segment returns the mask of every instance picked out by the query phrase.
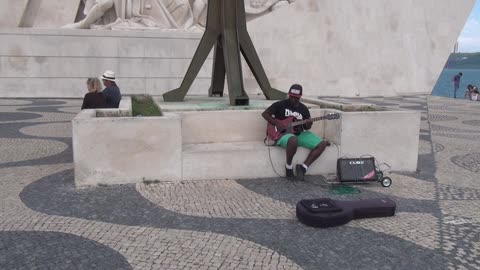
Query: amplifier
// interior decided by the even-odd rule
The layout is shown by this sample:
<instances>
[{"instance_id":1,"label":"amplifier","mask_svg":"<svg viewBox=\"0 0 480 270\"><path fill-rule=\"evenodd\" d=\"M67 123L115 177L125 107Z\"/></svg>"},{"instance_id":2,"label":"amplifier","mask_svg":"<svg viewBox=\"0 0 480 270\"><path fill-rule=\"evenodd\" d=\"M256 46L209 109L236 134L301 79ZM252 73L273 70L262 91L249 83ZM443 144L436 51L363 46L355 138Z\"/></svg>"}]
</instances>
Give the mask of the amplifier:
<instances>
[{"instance_id":1,"label":"amplifier","mask_svg":"<svg viewBox=\"0 0 480 270\"><path fill-rule=\"evenodd\" d=\"M340 182L365 181L377 181L377 173L375 163L375 158L371 157L366 158L341 158L337 160L337 177Z\"/></svg>"}]
</instances>

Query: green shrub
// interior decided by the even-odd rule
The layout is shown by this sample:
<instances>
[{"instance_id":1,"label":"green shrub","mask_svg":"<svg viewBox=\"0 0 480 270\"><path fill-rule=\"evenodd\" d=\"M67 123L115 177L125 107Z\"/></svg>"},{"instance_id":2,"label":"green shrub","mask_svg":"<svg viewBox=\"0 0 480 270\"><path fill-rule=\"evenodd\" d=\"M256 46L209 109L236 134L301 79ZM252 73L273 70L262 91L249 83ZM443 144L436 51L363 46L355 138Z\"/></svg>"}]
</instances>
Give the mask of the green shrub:
<instances>
[{"instance_id":1,"label":"green shrub","mask_svg":"<svg viewBox=\"0 0 480 270\"><path fill-rule=\"evenodd\" d=\"M132 115L135 116L162 116L161 110L153 100L151 96L145 95L136 95L131 97L132 103Z\"/></svg>"}]
</instances>

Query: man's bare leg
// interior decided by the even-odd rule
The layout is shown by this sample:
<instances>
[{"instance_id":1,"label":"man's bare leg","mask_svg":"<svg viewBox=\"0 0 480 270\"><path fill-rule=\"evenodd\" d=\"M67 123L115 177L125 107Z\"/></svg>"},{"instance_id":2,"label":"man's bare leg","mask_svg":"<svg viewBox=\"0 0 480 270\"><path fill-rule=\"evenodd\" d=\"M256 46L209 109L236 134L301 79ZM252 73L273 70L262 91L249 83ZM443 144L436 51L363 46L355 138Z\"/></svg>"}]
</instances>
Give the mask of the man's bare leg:
<instances>
[{"instance_id":1,"label":"man's bare leg","mask_svg":"<svg viewBox=\"0 0 480 270\"><path fill-rule=\"evenodd\" d=\"M294 169L292 164L293 158L297 150L298 146L298 139L294 136L293 136L288 139L287 143L286 154L286 175L287 179L292 180L294 179L294 173L293 169Z\"/></svg>"},{"instance_id":2,"label":"man's bare leg","mask_svg":"<svg viewBox=\"0 0 480 270\"><path fill-rule=\"evenodd\" d=\"M330 145L331 144L327 141L322 141L319 145L310 151L310 152L307 158L304 162L304 164L297 164L295 170L296 168L297 178L299 180L304 180L304 176L308 167L323 153L326 147Z\"/></svg>"},{"instance_id":3,"label":"man's bare leg","mask_svg":"<svg viewBox=\"0 0 480 270\"><path fill-rule=\"evenodd\" d=\"M317 147L311 150L308 156L304 162L305 165L309 166L323 153L325 149L329 144L329 142L327 141L322 141Z\"/></svg>"},{"instance_id":4,"label":"man's bare leg","mask_svg":"<svg viewBox=\"0 0 480 270\"><path fill-rule=\"evenodd\" d=\"M298 146L298 140L295 136L291 136L293 137L290 137L287 143L286 154L286 161L288 165L292 165L293 158L296 153Z\"/></svg>"}]
</instances>

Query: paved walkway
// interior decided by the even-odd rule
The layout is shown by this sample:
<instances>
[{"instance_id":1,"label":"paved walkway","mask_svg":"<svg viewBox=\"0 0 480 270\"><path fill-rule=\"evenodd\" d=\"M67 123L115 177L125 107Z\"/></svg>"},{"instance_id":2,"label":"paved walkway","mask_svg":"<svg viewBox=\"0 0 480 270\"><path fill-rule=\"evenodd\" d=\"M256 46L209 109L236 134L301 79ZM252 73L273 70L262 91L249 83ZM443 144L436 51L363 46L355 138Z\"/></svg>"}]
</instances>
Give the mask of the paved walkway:
<instances>
[{"instance_id":1,"label":"paved walkway","mask_svg":"<svg viewBox=\"0 0 480 270\"><path fill-rule=\"evenodd\" d=\"M73 183L71 132L70 121L79 110L81 100L13 99L0 99L0 269L480 269L480 131L480 102L432 97L340 99L344 102L366 102L388 107L422 111L418 171L407 173L398 172L390 174L394 182L391 188L383 188L378 183L356 186L361 192L356 194L336 195L316 177L309 177L307 182L291 182L281 179L186 181L75 189ZM313 229L300 224L295 217L295 203L302 198L329 197L340 199L374 198L388 196L397 202L396 217L352 221L344 226L327 229Z\"/></svg>"}]
</instances>

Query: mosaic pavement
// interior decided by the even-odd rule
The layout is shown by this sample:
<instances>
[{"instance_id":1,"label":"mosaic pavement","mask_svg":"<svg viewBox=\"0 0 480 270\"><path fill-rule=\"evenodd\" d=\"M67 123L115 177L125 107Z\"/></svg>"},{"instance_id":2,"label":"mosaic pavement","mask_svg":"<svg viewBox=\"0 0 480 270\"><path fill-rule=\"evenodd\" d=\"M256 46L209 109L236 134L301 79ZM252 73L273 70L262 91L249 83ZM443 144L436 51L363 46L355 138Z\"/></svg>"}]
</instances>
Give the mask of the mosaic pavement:
<instances>
[{"instance_id":1,"label":"mosaic pavement","mask_svg":"<svg viewBox=\"0 0 480 270\"><path fill-rule=\"evenodd\" d=\"M370 103L394 109L422 111L418 170L414 172L392 172L393 185L386 189L376 183L356 186L361 193L337 196L317 177L309 176L306 182L291 182L281 179L258 179L167 182L75 189L73 178L71 127L70 121L79 110L81 100L19 99L0 99L0 269L480 269L480 147L480 102L421 96L421 97L328 99L348 103ZM302 198L329 197L339 199L377 198L387 196L397 202L396 217L352 221L347 225L326 229L316 229L304 226L295 219L295 204Z\"/></svg>"}]
</instances>

